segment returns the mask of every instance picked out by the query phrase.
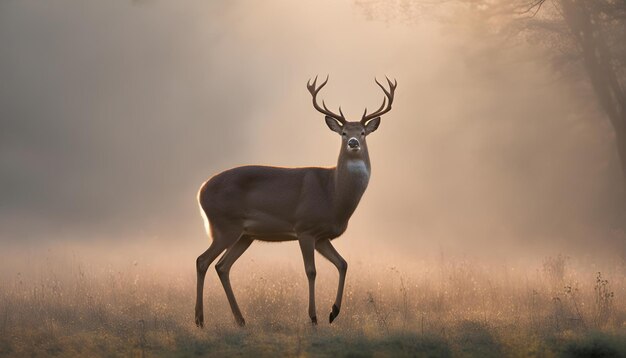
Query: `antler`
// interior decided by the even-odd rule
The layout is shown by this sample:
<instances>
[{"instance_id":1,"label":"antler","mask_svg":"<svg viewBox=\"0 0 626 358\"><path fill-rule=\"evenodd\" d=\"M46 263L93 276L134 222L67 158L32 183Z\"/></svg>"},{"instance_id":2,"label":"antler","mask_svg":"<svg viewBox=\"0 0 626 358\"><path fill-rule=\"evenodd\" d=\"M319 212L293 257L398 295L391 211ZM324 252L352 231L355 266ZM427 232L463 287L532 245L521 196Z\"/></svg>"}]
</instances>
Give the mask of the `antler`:
<instances>
[{"instance_id":1,"label":"antler","mask_svg":"<svg viewBox=\"0 0 626 358\"><path fill-rule=\"evenodd\" d=\"M389 87L389 92L375 77L375 81L377 84L382 89L386 96L378 110L368 115L367 113L367 109L366 107L362 119L359 121L363 124L365 124L370 120L374 118L378 117L390 111L393 101L394 97L394 93L397 86L397 82L394 78L394 84L390 80L386 77Z\"/></svg>"},{"instance_id":2,"label":"antler","mask_svg":"<svg viewBox=\"0 0 626 358\"><path fill-rule=\"evenodd\" d=\"M339 108L340 116L334 113L328 109L323 100L322 103L323 108L319 106L316 100L316 97L319 91L325 86L328 81L328 75L326 80L317 87L316 88L317 75L311 85L310 80L307 83L307 87L312 96L312 102L315 109L324 114L335 119L343 124L347 123L340 106Z\"/></svg>"}]
</instances>

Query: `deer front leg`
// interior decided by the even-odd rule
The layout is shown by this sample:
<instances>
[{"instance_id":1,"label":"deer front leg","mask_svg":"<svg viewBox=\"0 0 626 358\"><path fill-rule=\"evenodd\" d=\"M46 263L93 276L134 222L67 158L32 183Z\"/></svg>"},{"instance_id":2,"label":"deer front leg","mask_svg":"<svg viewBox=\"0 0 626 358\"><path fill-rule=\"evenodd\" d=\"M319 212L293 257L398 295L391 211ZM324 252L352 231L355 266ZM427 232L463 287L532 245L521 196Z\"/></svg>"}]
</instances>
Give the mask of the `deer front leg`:
<instances>
[{"instance_id":1,"label":"deer front leg","mask_svg":"<svg viewBox=\"0 0 626 358\"><path fill-rule=\"evenodd\" d=\"M315 282L316 272L314 256L315 244L315 238L308 236L298 238L303 257L304 264L309 286L309 315L313 325L317 324L315 301Z\"/></svg>"},{"instance_id":2,"label":"deer front leg","mask_svg":"<svg viewBox=\"0 0 626 358\"><path fill-rule=\"evenodd\" d=\"M338 315L340 311L347 269L347 263L340 255L332 245L329 239L321 240L316 243L316 250L335 265L339 273L339 281L336 299L329 317L329 321L331 324Z\"/></svg>"}]
</instances>

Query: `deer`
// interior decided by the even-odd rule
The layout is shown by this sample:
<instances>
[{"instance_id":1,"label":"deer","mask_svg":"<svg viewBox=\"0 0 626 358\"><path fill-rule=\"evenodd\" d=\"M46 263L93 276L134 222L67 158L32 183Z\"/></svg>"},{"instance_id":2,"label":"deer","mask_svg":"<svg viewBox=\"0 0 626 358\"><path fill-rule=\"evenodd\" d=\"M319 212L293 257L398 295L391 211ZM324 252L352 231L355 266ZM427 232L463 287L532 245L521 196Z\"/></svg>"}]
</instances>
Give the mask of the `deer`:
<instances>
[{"instance_id":1,"label":"deer","mask_svg":"<svg viewBox=\"0 0 626 358\"><path fill-rule=\"evenodd\" d=\"M348 264L330 242L343 234L368 185L371 169L366 137L379 127L382 115L391 110L397 83L386 78L389 90L375 78L375 82L384 92L383 102L377 110L369 114L366 109L359 121L347 121L339 106L339 115L329 110L324 101L319 105L317 95L328 82L328 77L317 87L317 77L307 82L307 88L311 95L313 107L324 116L327 127L341 136L340 153L335 167L302 167L290 168L252 165L233 168L217 174L202 184L197 196L206 231L213 238L209 248L196 259L197 283L197 293L195 309L195 323L200 328L204 327L203 291L206 272L213 261L225 251L215 266L236 322L240 326L245 326L245 321L235 298L230 281L230 271L232 266L255 240L271 242L298 241L304 263L309 293L308 312L312 325L317 325L315 298L316 267L314 254L315 250L333 264L339 273L337 294L329 316L329 324L333 322L340 312Z\"/></svg>"}]
</instances>

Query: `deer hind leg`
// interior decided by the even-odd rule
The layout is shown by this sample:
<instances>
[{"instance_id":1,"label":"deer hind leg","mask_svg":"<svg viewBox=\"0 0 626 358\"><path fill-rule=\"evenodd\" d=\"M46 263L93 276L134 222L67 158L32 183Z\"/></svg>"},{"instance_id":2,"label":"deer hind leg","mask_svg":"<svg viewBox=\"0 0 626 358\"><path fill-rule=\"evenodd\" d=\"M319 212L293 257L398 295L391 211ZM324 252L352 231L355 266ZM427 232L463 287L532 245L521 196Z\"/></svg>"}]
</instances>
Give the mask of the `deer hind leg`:
<instances>
[{"instance_id":1,"label":"deer hind leg","mask_svg":"<svg viewBox=\"0 0 626 358\"><path fill-rule=\"evenodd\" d=\"M219 260L215 267L229 302L233 314L236 321L239 326L245 326L245 321L237 304L230 282L229 274L231 268L234 263L250 246L253 240L251 236L244 235L231 247L226 252Z\"/></svg>"},{"instance_id":2,"label":"deer hind leg","mask_svg":"<svg viewBox=\"0 0 626 358\"><path fill-rule=\"evenodd\" d=\"M197 281L197 293L195 311L195 322L198 327L202 328L204 324L203 309L203 290L206 272L211 263L225 250L226 246L216 241L214 241L206 251L198 257L196 261Z\"/></svg>"},{"instance_id":3,"label":"deer hind leg","mask_svg":"<svg viewBox=\"0 0 626 358\"><path fill-rule=\"evenodd\" d=\"M309 286L309 315L313 325L317 325L317 321L315 303L315 282L316 272L314 256L315 244L315 239L312 237L299 237L299 242L303 257L304 264Z\"/></svg>"},{"instance_id":4,"label":"deer hind leg","mask_svg":"<svg viewBox=\"0 0 626 358\"><path fill-rule=\"evenodd\" d=\"M341 306L347 268L347 263L340 255L332 245L329 239L317 241L315 248L323 256L334 264L338 270L339 274L339 281L336 299L329 317L329 322L332 323L339 313Z\"/></svg>"}]
</instances>

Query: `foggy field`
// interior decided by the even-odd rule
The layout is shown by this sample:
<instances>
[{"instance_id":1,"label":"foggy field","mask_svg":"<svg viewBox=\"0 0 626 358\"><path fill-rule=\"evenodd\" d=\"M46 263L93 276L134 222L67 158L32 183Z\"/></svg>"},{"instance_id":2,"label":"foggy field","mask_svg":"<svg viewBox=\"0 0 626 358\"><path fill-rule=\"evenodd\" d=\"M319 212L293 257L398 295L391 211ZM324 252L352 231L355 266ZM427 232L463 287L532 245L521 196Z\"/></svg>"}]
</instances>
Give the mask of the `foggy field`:
<instances>
[{"instance_id":1,"label":"foggy field","mask_svg":"<svg viewBox=\"0 0 626 358\"><path fill-rule=\"evenodd\" d=\"M121 0L116 1L24 0L0 3L0 357L60 356L101 357L257 356L626 357L626 40L626 1L609 0L437 0L191 1ZM210 246L197 211L200 185L222 171L245 165L299 168L297 177L272 169L254 169L255 175L232 174L212 200L201 200L201 208L211 208L213 241L239 239L239 250L254 236L300 234L311 278L312 232L325 240L347 226L344 236L332 243L349 264L341 312L331 326L327 321L338 287L337 269L315 253L317 327L310 326L308 285L301 248L296 241L279 245L253 243L232 268L232 286L248 326L239 329L213 265L209 269L204 288L204 330L195 327L196 258ZM397 97L375 84L386 76L398 80ZM330 80L319 95L306 84L315 77ZM318 103L342 115L328 118ZM382 118L368 118L383 102ZM213 230L225 222L228 230Z\"/></svg>"},{"instance_id":2,"label":"foggy field","mask_svg":"<svg viewBox=\"0 0 626 358\"><path fill-rule=\"evenodd\" d=\"M306 279L300 261L256 261L252 255L246 256L233 268L232 281L247 323L242 330L235 325L222 288L212 267L207 276L205 295L205 329L199 330L193 323L195 274L192 261L173 262L165 257L143 261L123 258L79 259L90 256L49 252L43 255L21 255L29 259L19 262L11 257L3 260L0 287L0 356L194 356L198 355L329 356L499 356L503 355L586 356L594 352L608 357L626 355L626 282L624 261L584 262L561 255L543 258L528 264L487 263L465 258L447 258L443 253L435 259L394 266L394 260L380 259L373 263L357 259L350 260L344 305L337 320L330 326L327 319L336 289L337 275L333 267L318 256L317 296L319 325L311 328L306 310Z\"/></svg>"}]
</instances>

